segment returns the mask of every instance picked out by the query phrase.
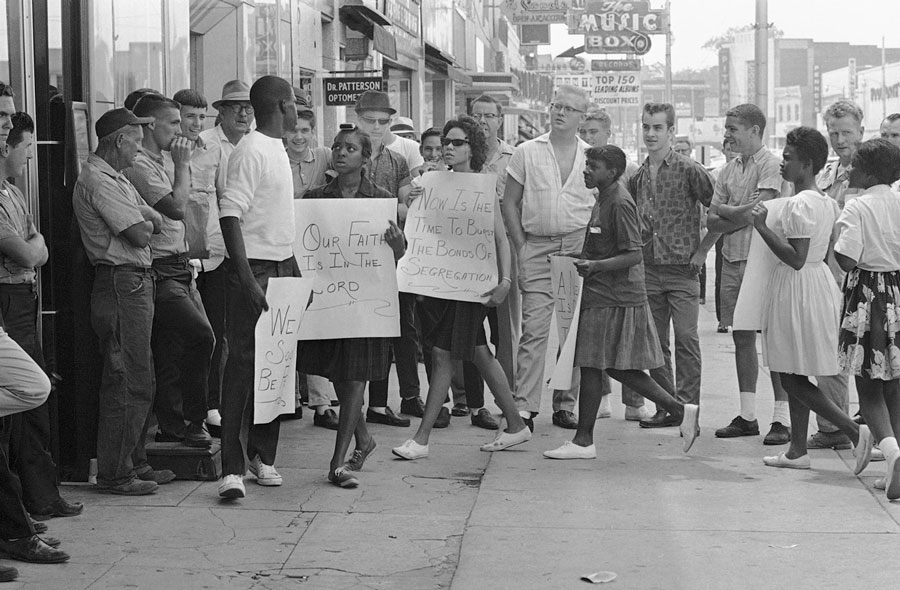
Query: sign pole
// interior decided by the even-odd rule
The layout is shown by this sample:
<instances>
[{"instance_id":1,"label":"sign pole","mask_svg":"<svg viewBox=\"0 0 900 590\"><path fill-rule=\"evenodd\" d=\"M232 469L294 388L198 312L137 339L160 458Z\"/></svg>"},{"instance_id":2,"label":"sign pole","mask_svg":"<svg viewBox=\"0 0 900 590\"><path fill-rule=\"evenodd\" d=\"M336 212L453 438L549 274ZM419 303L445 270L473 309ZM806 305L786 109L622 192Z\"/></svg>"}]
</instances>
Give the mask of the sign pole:
<instances>
[{"instance_id":1,"label":"sign pole","mask_svg":"<svg viewBox=\"0 0 900 590\"><path fill-rule=\"evenodd\" d=\"M673 100L672 75L672 61L671 50L672 44L671 21L671 10L670 1L666 0L665 11L667 18L667 22L665 34L666 43L665 56L665 98L666 102L672 104Z\"/></svg>"}]
</instances>

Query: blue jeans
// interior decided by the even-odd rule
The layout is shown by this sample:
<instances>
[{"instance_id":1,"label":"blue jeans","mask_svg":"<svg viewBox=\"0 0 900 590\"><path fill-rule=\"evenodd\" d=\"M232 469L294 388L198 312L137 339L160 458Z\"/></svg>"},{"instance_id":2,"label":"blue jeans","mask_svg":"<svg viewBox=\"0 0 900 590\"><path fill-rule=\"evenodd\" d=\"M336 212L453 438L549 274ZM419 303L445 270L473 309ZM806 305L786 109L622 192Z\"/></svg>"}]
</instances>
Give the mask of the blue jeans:
<instances>
[{"instance_id":1,"label":"blue jeans","mask_svg":"<svg viewBox=\"0 0 900 590\"><path fill-rule=\"evenodd\" d=\"M234 474L243 476L247 470L243 445L240 439L241 430L246 424L249 429L247 455L251 459L258 455L264 464L274 465L281 424L277 419L267 424L254 424L254 393L255 327L260 315L250 312L245 292L240 283L236 268L229 258L223 264L227 277L226 310L226 337L229 344L229 352L225 368L220 411L222 420L221 435L222 475ZM269 279L279 277L300 277L296 260L292 257L283 261L250 260L250 267L258 284L266 292Z\"/></svg>"},{"instance_id":2,"label":"blue jeans","mask_svg":"<svg viewBox=\"0 0 900 590\"><path fill-rule=\"evenodd\" d=\"M103 362L101 385L99 393L99 413L97 446L98 470L98 485L109 486L127 484L135 478L135 468L144 467L147 463L142 434L151 408L155 383L151 345L155 287L151 269L128 266L97 265L91 300L91 323L99 341Z\"/></svg>"}]
</instances>

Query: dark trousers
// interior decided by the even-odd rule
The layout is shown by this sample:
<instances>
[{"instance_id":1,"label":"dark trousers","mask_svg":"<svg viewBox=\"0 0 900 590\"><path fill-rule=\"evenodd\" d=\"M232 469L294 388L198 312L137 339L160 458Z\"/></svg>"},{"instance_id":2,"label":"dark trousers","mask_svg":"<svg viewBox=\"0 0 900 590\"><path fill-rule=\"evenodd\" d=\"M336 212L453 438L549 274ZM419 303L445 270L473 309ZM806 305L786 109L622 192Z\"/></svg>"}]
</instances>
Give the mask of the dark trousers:
<instances>
[{"instance_id":1,"label":"dark trousers","mask_svg":"<svg viewBox=\"0 0 900 590\"><path fill-rule=\"evenodd\" d=\"M212 328L207 318L200 295L195 287L187 255L153 260L153 270L156 276L156 289L152 341L156 379L156 391L153 405L160 431L175 436L184 436L185 420L191 423L200 423L207 417L207 398L210 364L215 342Z\"/></svg>"},{"instance_id":2,"label":"dark trousers","mask_svg":"<svg viewBox=\"0 0 900 590\"><path fill-rule=\"evenodd\" d=\"M392 354L396 368L401 398L414 398L420 395L420 384L418 374L418 365L417 354L419 343L419 335L415 324L416 308L416 299L414 294L400 292L399 297L400 327L400 336L392 339ZM380 381L373 381L369 383L369 406L380 407L386 407L388 396L388 378Z\"/></svg>"},{"instance_id":3,"label":"dark trousers","mask_svg":"<svg viewBox=\"0 0 900 590\"><path fill-rule=\"evenodd\" d=\"M98 466L98 483L107 486L126 484L135 478L135 469L146 469L147 461L143 437L152 404L155 381L151 348L155 287L151 269L123 266L97 265L91 299L91 323L99 341L103 362L102 378L99 394L99 412L97 450Z\"/></svg>"},{"instance_id":4,"label":"dark trousers","mask_svg":"<svg viewBox=\"0 0 900 590\"><path fill-rule=\"evenodd\" d=\"M249 429L247 454L251 459L258 455L263 463L270 465L274 464L279 436L280 422L276 420L266 424L254 424L254 391L255 327L260 315L251 312L245 291L241 286L235 266L229 259L222 263L227 277L226 315L226 337L229 343L229 353L225 367L220 410L222 419L221 436L222 467L223 475L235 474L242 475L246 472L245 454L240 437L242 428L246 425ZM283 261L250 260L250 267L257 282L265 292L270 278L283 277L300 277L296 260L292 257Z\"/></svg>"},{"instance_id":5,"label":"dark trousers","mask_svg":"<svg viewBox=\"0 0 900 590\"><path fill-rule=\"evenodd\" d=\"M31 536L34 532L31 522L22 503L22 487L18 476L10 470L8 455L9 439L11 431L11 419L15 414L8 416L0 417L0 539L6 540L15 539Z\"/></svg>"},{"instance_id":6,"label":"dark trousers","mask_svg":"<svg viewBox=\"0 0 900 590\"><path fill-rule=\"evenodd\" d=\"M24 505L30 510L41 510L59 498L57 483L57 468L50 453L51 429L49 402L44 402L39 407L10 416L9 455L10 467L20 478ZM34 285L10 285L0 284L0 311L7 333L39 366L43 367L43 357L37 333L38 296Z\"/></svg>"},{"instance_id":7,"label":"dark trousers","mask_svg":"<svg viewBox=\"0 0 900 590\"><path fill-rule=\"evenodd\" d=\"M721 322L721 307L720 292L723 261L724 260L723 253L724 235L719 238L715 244L715 281L714 285L715 293L715 298L716 316L718 321Z\"/></svg>"},{"instance_id":8,"label":"dark trousers","mask_svg":"<svg viewBox=\"0 0 900 590\"><path fill-rule=\"evenodd\" d=\"M226 275L222 265L215 269L199 273L196 279L197 290L200 294L205 312L215 338L215 344L211 358L208 384L207 405L209 410L218 410L220 405L222 381L225 364L228 354L228 345L225 333L226 315Z\"/></svg>"}]
</instances>

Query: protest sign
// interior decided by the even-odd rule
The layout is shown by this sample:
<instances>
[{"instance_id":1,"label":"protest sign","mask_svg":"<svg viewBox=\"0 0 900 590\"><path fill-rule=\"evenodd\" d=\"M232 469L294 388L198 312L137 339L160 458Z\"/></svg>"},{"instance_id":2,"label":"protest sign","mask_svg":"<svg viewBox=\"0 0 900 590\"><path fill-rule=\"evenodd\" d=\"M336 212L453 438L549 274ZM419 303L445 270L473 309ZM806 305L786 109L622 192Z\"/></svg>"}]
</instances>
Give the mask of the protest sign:
<instances>
[{"instance_id":1,"label":"protest sign","mask_svg":"<svg viewBox=\"0 0 900 590\"><path fill-rule=\"evenodd\" d=\"M550 256L551 272L551 287L555 302L556 319L561 349L559 356L549 383L551 390L565 390L571 387L573 372L577 370L574 366L575 346L577 339L578 320L580 313L581 294L583 279L578 273L574 264L575 258L564 256Z\"/></svg>"},{"instance_id":2,"label":"protest sign","mask_svg":"<svg viewBox=\"0 0 900 590\"><path fill-rule=\"evenodd\" d=\"M306 313L299 340L399 336L399 305L393 251L384 239L389 220L396 219L397 203L394 199L302 199L294 201L295 209L296 237L294 251L301 273L316 272L313 301Z\"/></svg>"},{"instance_id":3,"label":"protest sign","mask_svg":"<svg viewBox=\"0 0 900 590\"><path fill-rule=\"evenodd\" d=\"M754 228L745 270L735 308L733 330L748 330L755 331L763 329L762 318L763 306L768 289L769 280L779 260ZM774 199L764 202L768 212L766 221L768 227L775 229L775 225L780 219L787 199Z\"/></svg>"},{"instance_id":4,"label":"protest sign","mask_svg":"<svg viewBox=\"0 0 900 590\"><path fill-rule=\"evenodd\" d=\"M482 295L494 288L499 281L494 236L494 219L496 196L496 177L491 174L459 173L431 171L420 178L425 193L412 202L406 220L405 231L408 242L406 255L398 262L397 279L400 291L444 299L475 302L484 302L487 298Z\"/></svg>"},{"instance_id":5,"label":"protest sign","mask_svg":"<svg viewBox=\"0 0 900 590\"><path fill-rule=\"evenodd\" d=\"M254 392L254 423L259 424L269 423L279 415L295 412L295 392L297 340L304 312L315 279L305 278L282 277L269 279L266 291L266 299L269 309L261 314L255 329Z\"/></svg>"}]
</instances>

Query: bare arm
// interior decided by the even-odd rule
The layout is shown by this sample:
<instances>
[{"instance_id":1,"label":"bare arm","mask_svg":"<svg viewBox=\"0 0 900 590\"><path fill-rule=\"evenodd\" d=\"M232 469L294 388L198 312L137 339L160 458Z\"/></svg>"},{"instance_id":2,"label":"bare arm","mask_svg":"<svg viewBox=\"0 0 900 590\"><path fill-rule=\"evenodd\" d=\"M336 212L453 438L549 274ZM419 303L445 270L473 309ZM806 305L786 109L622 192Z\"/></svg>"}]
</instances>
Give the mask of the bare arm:
<instances>
[{"instance_id":1,"label":"bare arm","mask_svg":"<svg viewBox=\"0 0 900 590\"><path fill-rule=\"evenodd\" d=\"M184 220L186 206L190 193L190 170L189 166L192 150L190 141L182 137L174 139L171 149L171 153L175 168L175 176L172 193L162 198L154 205L155 209L173 220Z\"/></svg>"},{"instance_id":2,"label":"bare arm","mask_svg":"<svg viewBox=\"0 0 900 590\"><path fill-rule=\"evenodd\" d=\"M20 266L30 268L40 266L46 262L47 258L47 249L41 234L37 233L26 239L17 236L13 236L0 240L0 252L11 259Z\"/></svg>"},{"instance_id":3,"label":"bare arm","mask_svg":"<svg viewBox=\"0 0 900 590\"><path fill-rule=\"evenodd\" d=\"M506 230L509 234L509 238L515 251L520 252L525 242L525 234L521 219L521 208L523 199L524 189L523 185L509 175L507 176L502 207L502 214Z\"/></svg>"},{"instance_id":4,"label":"bare arm","mask_svg":"<svg viewBox=\"0 0 900 590\"><path fill-rule=\"evenodd\" d=\"M257 317L265 310L269 309L263 289L257 282L250 267L246 252L238 217L228 216L220 218L220 223L227 252L236 269L239 281L245 292L252 311Z\"/></svg>"},{"instance_id":5,"label":"bare arm","mask_svg":"<svg viewBox=\"0 0 900 590\"><path fill-rule=\"evenodd\" d=\"M510 274L511 258L508 239L506 235L506 231L502 217L494 214L494 236L497 255L498 271L498 285L482 295L490 298L485 304L490 307L495 307L501 303L507 297L511 284ZM495 212L499 207L499 198L495 196Z\"/></svg>"},{"instance_id":6,"label":"bare arm","mask_svg":"<svg viewBox=\"0 0 900 590\"><path fill-rule=\"evenodd\" d=\"M144 220L153 223L153 234L158 234L162 228L162 218L161 214L151 207L144 205L140 205L139 209Z\"/></svg>"},{"instance_id":7,"label":"bare arm","mask_svg":"<svg viewBox=\"0 0 900 590\"><path fill-rule=\"evenodd\" d=\"M642 260L642 252L639 250L631 250L627 251L623 251L610 258L601 260L589 260L579 259L574 262L579 275L585 277L600 272L607 272L627 268L639 264Z\"/></svg>"},{"instance_id":8,"label":"bare arm","mask_svg":"<svg viewBox=\"0 0 900 590\"><path fill-rule=\"evenodd\" d=\"M753 222L757 231L775 255L783 262L795 270L799 270L805 265L808 255L810 238L795 238L785 239L775 233L766 224L767 210L764 205L760 204L753 210Z\"/></svg>"},{"instance_id":9,"label":"bare arm","mask_svg":"<svg viewBox=\"0 0 900 590\"><path fill-rule=\"evenodd\" d=\"M834 252L834 256L836 261L840 267L844 272L849 272L854 269L859 262L838 252Z\"/></svg>"},{"instance_id":10,"label":"bare arm","mask_svg":"<svg viewBox=\"0 0 900 590\"><path fill-rule=\"evenodd\" d=\"M149 244L151 236L153 232L154 225L149 221L141 221L123 230L119 235L125 239L131 245L138 248L144 248Z\"/></svg>"}]
</instances>

